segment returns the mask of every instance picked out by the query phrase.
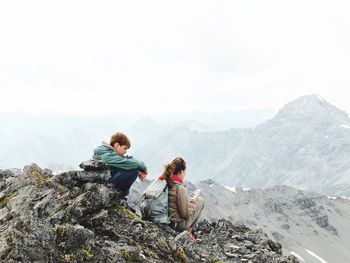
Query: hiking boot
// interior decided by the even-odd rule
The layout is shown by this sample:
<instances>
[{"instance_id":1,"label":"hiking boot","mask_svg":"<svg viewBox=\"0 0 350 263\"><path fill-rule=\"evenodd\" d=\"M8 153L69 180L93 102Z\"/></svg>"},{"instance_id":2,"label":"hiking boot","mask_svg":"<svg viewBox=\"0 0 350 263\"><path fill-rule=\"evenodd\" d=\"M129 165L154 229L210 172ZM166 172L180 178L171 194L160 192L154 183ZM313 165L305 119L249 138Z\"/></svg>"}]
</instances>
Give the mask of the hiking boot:
<instances>
[{"instance_id":1,"label":"hiking boot","mask_svg":"<svg viewBox=\"0 0 350 263\"><path fill-rule=\"evenodd\" d=\"M198 243L202 242L202 239L198 238L197 237L195 233L194 232L192 227L188 227L190 228L186 229L187 233L188 231L190 235L189 238L193 243Z\"/></svg>"},{"instance_id":2,"label":"hiking boot","mask_svg":"<svg viewBox=\"0 0 350 263\"><path fill-rule=\"evenodd\" d=\"M191 232L190 235L189 239L194 243L201 243L202 241L203 240L199 238L195 238L197 237L193 234Z\"/></svg>"}]
</instances>

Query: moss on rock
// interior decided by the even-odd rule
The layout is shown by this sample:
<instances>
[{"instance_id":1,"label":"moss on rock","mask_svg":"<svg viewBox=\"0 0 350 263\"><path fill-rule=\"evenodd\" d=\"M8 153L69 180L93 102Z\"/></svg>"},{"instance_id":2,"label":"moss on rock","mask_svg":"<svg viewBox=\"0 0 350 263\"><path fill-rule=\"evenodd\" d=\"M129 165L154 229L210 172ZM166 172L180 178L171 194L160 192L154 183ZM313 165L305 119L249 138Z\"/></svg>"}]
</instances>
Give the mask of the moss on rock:
<instances>
[{"instance_id":1,"label":"moss on rock","mask_svg":"<svg viewBox=\"0 0 350 263\"><path fill-rule=\"evenodd\" d=\"M175 254L176 260L177 258L180 262L184 263L188 263L189 262L187 257L183 249L181 247L177 249L175 253Z\"/></svg>"}]
</instances>

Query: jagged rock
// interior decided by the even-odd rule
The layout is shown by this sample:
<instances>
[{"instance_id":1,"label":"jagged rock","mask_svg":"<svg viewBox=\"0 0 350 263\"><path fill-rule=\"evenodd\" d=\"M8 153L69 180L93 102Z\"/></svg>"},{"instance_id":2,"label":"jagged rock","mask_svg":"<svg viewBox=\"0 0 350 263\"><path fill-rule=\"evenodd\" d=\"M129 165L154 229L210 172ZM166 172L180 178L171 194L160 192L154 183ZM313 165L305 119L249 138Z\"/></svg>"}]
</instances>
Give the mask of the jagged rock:
<instances>
[{"instance_id":1,"label":"jagged rock","mask_svg":"<svg viewBox=\"0 0 350 263\"><path fill-rule=\"evenodd\" d=\"M321 227L324 228L328 226L329 225L328 216L326 215L322 215L324 216L320 216L315 219L316 223Z\"/></svg>"},{"instance_id":2,"label":"jagged rock","mask_svg":"<svg viewBox=\"0 0 350 263\"><path fill-rule=\"evenodd\" d=\"M269 239L267 241L268 244L272 250L273 251L277 253L282 254L282 250L281 250L282 248L280 244Z\"/></svg>"},{"instance_id":3,"label":"jagged rock","mask_svg":"<svg viewBox=\"0 0 350 263\"><path fill-rule=\"evenodd\" d=\"M311 198L305 197L301 198L298 198L296 201L302 209L308 209L316 206L316 202Z\"/></svg>"},{"instance_id":4,"label":"jagged rock","mask_svg":"<svg viewBox=\"0 0 350 263\"><path fill-rule=\"evenodd\" d=\"M194 244L189 238L189 232L179 233L167 226L160 226L143 220L136 214L117 203L118 192L101 180L89 179L92 172L69 172L53 176L49 171L42 170L36 165L26 166L21 174L6 172L0 172L2 187L0 194L0 199L2 206L0 210L0 261L5 262L183 262L213 262L217 261L232 262L294 262L281 255L281 245L271 240L267 239L264 233L250 229L244 225L238 225L226 220L210 223L206 221L200 222L194 234L202 241ZM103 178L105 171L100 171L95 178Z\"/></svg>"},{"instance_id":5,"label":"jagged rock","mask_svg":"<svg viewBox=\"0 0 350 263\"><path fill-rule=\"evenodd\" d=\"M111 169L109 168L111 167L107 164L101 161L94 159L90 159L92 160L85 161L80 164L79 167L85 171L93 171L91 172L98 171L103 171Z\"/></svg>"}]
</instances>

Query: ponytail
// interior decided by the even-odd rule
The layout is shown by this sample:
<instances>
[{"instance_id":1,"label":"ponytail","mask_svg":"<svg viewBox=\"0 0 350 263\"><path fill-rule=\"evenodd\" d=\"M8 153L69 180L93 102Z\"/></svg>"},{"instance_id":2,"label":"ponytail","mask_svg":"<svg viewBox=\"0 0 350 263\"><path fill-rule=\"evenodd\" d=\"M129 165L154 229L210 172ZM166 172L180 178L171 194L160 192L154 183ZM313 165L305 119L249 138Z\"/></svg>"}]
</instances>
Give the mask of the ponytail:
<instances>
[{"instance_id":1,"label":"ponytail","mask_svg":"<svg viewBox=\"0 0 350 263\"><path fill-rule=\"evenodd\" d=\"M173 183L172 177L174 169L174 167L171 162L170 164L165 165L165 169L164 174L165 179L168 185L168 186L172 186L174 182Z\"/></svg>"}]
</instances>

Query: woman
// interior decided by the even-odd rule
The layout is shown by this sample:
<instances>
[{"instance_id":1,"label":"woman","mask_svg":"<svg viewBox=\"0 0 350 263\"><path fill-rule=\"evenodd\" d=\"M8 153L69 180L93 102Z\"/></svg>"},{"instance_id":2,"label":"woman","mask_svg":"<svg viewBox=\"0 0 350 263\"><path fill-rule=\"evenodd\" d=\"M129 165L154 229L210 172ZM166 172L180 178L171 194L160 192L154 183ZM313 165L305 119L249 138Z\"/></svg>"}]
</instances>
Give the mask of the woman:
<instances>
[{"instance_id":1,"label":"woman","mask_svg":"<svg viewBox=\"0 0 350 263\"><path fill-rule=\"evenodd\" d=\"M171 223L170 225L175 229L180 232L181 232L187 229L190 233L197 222L201 214L202 210L204 206L204 199L200 197L190 198L187 196L187 192L185 186L183 185L183 181L186 175L186 165L185 161L181 158L177 156L170 164L165 165L165 169L163 174L161 178L166 180L168 187L168 212Z\"/></svg>"}]
</instances>

